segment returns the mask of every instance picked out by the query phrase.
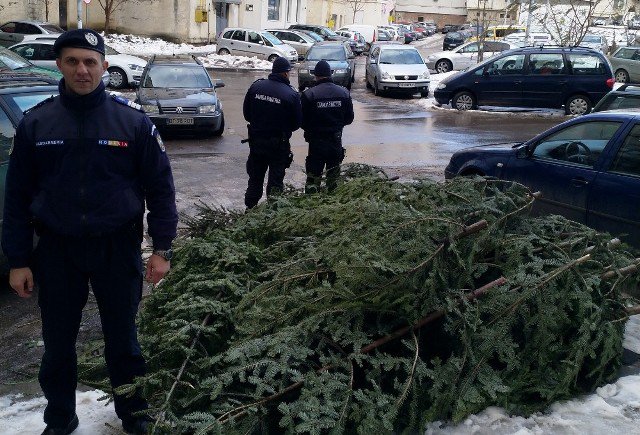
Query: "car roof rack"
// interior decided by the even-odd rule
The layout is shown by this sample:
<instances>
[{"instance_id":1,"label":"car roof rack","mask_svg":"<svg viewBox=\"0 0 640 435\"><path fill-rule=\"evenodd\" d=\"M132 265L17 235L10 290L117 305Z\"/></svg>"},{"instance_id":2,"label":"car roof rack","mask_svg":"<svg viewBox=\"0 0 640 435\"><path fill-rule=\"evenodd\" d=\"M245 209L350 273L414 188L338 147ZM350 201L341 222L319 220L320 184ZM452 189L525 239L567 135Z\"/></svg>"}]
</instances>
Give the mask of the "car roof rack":
<instances>
[{"instance_id":1,"label":"car roof rack","mask_svg":"<svg viewBox=\"0 0 640 435\"><path fill-rule=\"evenodd\" d=\"M149 63L189 63L193 62L199 65L202 65L201 61L193 54L175 54L155 54L150 57Z\"/></svg>"}]
</instances>

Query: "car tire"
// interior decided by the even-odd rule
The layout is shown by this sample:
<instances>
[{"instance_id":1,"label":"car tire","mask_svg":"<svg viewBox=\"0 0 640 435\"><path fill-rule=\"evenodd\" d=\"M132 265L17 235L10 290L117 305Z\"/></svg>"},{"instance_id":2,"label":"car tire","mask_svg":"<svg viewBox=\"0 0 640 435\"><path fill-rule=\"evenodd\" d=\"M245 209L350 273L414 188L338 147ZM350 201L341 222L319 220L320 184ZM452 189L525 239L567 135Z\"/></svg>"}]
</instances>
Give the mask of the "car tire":
<instances>
[{"instance_id":1,"label":"car tire","mask_svg":"<svg viewBox=\"0 0 640 435\"><path fill-rule=\"evenodd\" d=\"M427 91L423 92L420 92L421 98L427 98L429 96L429 92Z\"/></svg>"},{"instance_id":2,"label":"car tire","mask_svg":"<svg viewBox=\"0 0 640 435\"><path fill-rule=\"evenodd\" d=\"M623 69L620 69L615 72L615 81L621 83L627 83L631 80L627 71Z\"/></svg>"},{"instance_id":3,"label":"car tire","mask_svg":"<svg viewBox=\"0 0 640 435\"><path fill-rule=\"evenodd\" d=\"M268 61L273 63L279 56L277 54L273 54L269 56L267 60L268 60Z\"/></svg>"},{"instance_id":4,"label":"car tire","mask_svg":"<svg viewBox=\"0 0 640 435\"><path fill-rule=\"evenodd\" d=\"M590 100L587 96L581 94L577 94L572 96L568 98L565 104L565 113L568 115L583 115L591 112L592 104Z\"/></svg>"},{"instance_id":5,"label":"car tire","mask_svg":"<svg viewBox=\"0 0 640 435\"><path fill-rule=\"evenodd\" d=\"M439 73L445 73L451 71L453 68L452 62L446 59L443 59L438 61L435 65L435 70Z\"/></svg>"},{"instance_id":6,"label":"car tire","mask_svg":"<svg viewBox=\"0 0 640 435\"><path fill-rule=\"evenodd\" d=\"M377 78L374 78L374 79L373 89L374 95L378 96L382 96L382 91L379 89L378 84Z\"/></svg>"},{"instance_id":7,"label":"car tire","mask_svg":"<svg viewBox=\"0 0 640 435\"><path fill-rule=\"evenodd\" d=\"M455 94L451 101L451 106L456 109L460 111L472 110L476 108L476 100L473 94L467 91L462 91Z\"/></svg>"},{"instance_id":8,"label":"car tire","mask_svg":"<svg viewBox=\"0 0 640 435\"><path fill-rule=\"evenodd\" d=\"M231 54L229 50L225 48L221 48L218 52L219 55L229 55Z\"/></svg>"},{"instance_id":9,"label":"car tire","mask_svg":"<svg viewBox=\"0 0 640 435\"><path fill-rule=\"evenodd\" d=\"M222 136L223 132L224 132L225 124L224 114L222 114L221 117L221 123L219 129L215 130L212 135L216 137Z\"/></svg>"},{"instance_id":10,"label":"car tire","mask_svg":"<svg viewBox=\"0 0 640 435\"><path fill-rule=\"evenodd\" d=\"M111 88L118 89L124 88L128 83L126 74L121 68L115 67L109 67L108 70L110 76L109 81L109 85Z\"/></svg>"}]
</instances>

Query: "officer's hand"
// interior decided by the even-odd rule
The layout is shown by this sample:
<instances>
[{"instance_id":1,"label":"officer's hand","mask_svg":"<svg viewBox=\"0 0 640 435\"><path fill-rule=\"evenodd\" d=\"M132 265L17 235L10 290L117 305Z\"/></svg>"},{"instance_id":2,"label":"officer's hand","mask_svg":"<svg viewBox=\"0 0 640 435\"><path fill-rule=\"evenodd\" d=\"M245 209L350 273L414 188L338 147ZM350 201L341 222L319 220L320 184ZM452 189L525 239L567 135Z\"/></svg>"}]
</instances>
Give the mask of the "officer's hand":
<instances>
[{"instance_id":1,"label":"officer's hand","mask_svg":"<svg viewBox=\"0 0 640 435\"><path fill-rule=\"evenodd\" d=\"M33 275L31 270L28 266L23 268L16 268L10 269L9 281L10 285L18 295L19 297L24 298L29 298L32 296L34 284Z\"/></svg>"},{"instance_id":2,"label":"officer's hand","mask_svg":"<svg viewBox=\"0 0 640 435\"><path fill-rule=\"evenodd\" d=\"M147 263L146 271L146 275L145 280L153 284L157 284L166 274L170 268L170 261L166 260L160 256L152 254L149 259Z\"/></svg>"}]
</instances>

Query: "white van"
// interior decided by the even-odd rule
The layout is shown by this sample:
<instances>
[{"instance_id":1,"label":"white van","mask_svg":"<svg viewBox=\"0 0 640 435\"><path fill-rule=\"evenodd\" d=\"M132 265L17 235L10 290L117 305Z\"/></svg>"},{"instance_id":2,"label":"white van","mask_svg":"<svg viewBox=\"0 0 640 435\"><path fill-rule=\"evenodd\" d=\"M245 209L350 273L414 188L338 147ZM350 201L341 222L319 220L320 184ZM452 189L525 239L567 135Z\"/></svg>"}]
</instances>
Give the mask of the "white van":
<instances>
[{"instance_id":1,"label":"white van","mask_svg":"<svg viewBox=\"0 0 640 435\"><path fill-rule=\"evenodd\" d=\"M366 42L370 44L377 40L377 26L372 25L356 24L351 24L342 27L337 30L346 31L356 31L363 35Z\"/></svg>"}]
</instances>

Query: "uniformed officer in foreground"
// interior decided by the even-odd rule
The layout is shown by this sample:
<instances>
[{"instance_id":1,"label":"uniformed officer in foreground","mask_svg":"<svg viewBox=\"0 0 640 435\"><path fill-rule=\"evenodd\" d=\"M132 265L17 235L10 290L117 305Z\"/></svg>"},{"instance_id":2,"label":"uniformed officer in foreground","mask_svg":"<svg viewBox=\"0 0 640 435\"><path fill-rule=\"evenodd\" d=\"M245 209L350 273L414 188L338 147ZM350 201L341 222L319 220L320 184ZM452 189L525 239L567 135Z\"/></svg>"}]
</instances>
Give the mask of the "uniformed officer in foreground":
<instances>
[{"instance_id":1,"label":"uniformed officer in foreground","mask_svg":"<svg viewBox=\"0 0 640 435\"><path fill-rule=\"evenodd\" d=\"M300 128L302 116L299 93L290 86L289 78L290 64L286 58L279 57L273 62L272 71L267 80L263 79L258 80L251 85L244 99L243 112L245 120L249 123L248 128L250 151L246 166L249 177L248 185L245 196L245 204L248 209L256 206L263 193L263 186L265 174L269 170L267 185L267 195L282 191L284 187L285 170L289 167L293 159L289 140L293 131Z\"/></svg>"},{"instance_id":2,"label":"uniformed officer in foreground","mask_svg":"<svg viewBox=\"0 0 640 435\"><path fill-rule=\"evenodd\" d=\"M307 178L305 190L309 193L317 192L321 185L322 175L326 168L326 184L328 192L335 189L340 171L340 165L345 155L342 145L342 135L343 127L352 123L354 118L352 99L348 90L332 82L330 65L326 61L322 60L317 63L313 72L316 84L303 92L301 101L303 114L303 123L304 137L309 145L309 150L305 165L307 174Z\"/></svg>"},{"instance_id":3,"label":"uniformed officer in foreground","mask_svg":"<svg viewBox=\"0 0 640 435\"><path fill-rule=\"evenodd\" d=\"M99 308L105 342L105 356L112 387L128 384L146 371L137 338L135 319L142 292L143 268L141 255L142 225L145 202L149 211L147 221L154 250L146 265L146 280L156 284L170 269L171 245L176 234L177 216L172 172L158 131L138 106L107 94L101 78L108 65L104 57L103 37L91 30L80 29L65 32L55 41L56 63L63 76L59 85L59 96L47 100L26 113L17 130L8 168L2 232L2 245L10 266L10 284L20 297L31 298L35 281L38 285L38 302L41 310L44 353L38 379L48 402L44 412L45 434L69 434L80 424L74 409L77 372L76 340L90 284ZM137 394L132 397L114 396L115 410L127 433L146 433L148 420L132 414L147 408L145 400ZM32 253L34 230L40 236L36 249Z\"/></svg>"}]
</instances>

